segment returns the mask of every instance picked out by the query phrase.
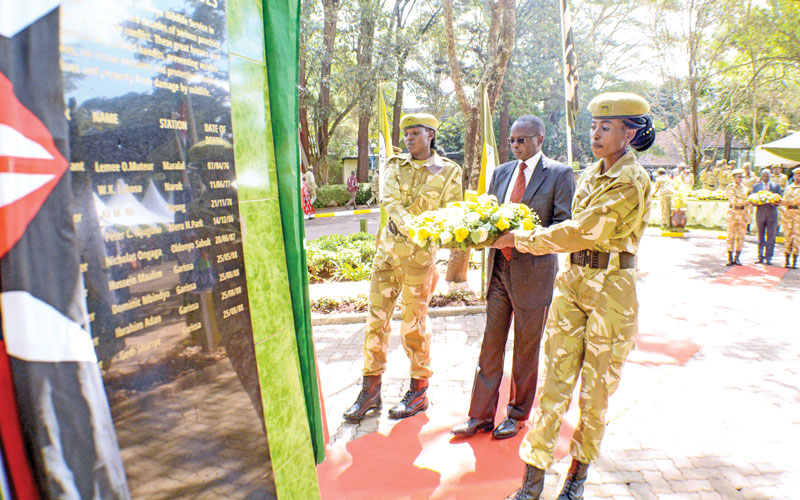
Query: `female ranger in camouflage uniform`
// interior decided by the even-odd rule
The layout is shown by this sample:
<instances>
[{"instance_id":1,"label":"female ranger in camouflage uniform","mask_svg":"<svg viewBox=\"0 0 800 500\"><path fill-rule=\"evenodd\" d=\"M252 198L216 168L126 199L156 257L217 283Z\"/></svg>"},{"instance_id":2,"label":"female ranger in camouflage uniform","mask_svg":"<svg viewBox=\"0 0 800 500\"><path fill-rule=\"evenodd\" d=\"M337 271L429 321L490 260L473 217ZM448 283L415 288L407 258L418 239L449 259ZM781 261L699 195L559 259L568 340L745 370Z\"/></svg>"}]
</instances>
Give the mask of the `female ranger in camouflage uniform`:
<instances>
[{"instance_id":1,"label":"female ranger in camouflage uniform","mask_svg":"<svg viewBox=\"0 0 800 500\"><path fill-rule=\"evenodd\" d=\"M344 413L343 418L351 422L358 422L370 411L381 407L381 376L385 369L390 331L390 321L398 296L401 302L401 337L404 348L411 362L411 377L410 388L401 402L388 412L391 418L404 418L425 410L428 405L426 391L430 374L430 334L427 329L427 307L435 278L435 251L419 248L408 237L407 224L411 216L443 207L449 203L462 200L462 171L459 165L438 155L435 149L435 136L439 120L428 114L411 114L403 117L400 123L409 153L392 156L387 163L382 203L391 219L382 230L372 268L368 313L363 351L365 357L363 387L355 403Z\"/></svg>"},{"instance_id":2,"label":"female ranger in camouflage uniform","mask_svg":"<svg viewBox=\"0 0 800 500\"><path fill-rule=\"evenodd\" d=\"M733 182L729 183L726 187L729 205L727 217L727 241L728 259L727 266L737 265L741 266L740 257L746 233L747 225L749 221L748 205L747 196L749 192L743 183L744 169L737 169L732 170L732 176Z\"/></svg>"},{"instance_id":3,"label":"female ranger in camouflage uniform","mask_svg":"<svg viewBox=\"0 0 800 500\"><path fill-rule=\"evenodd\" d=\"M572 464L558 500L581 499L590 462L597 458L606 423L605 418L609 397L617 389L622 368L637 332L636 253L650 216L651 186L647 174L628 147L642 152L651 146L655 137L647 102L637 95L626 93L605 93L594 98L588 106L593 115L590 135L593 154L601 160L581 175L572 204L573 219L532 231L515 231L499 238L494 247L516 246L517 250L537 255L570 251L569 263L557 279L555 293L546 326L545 363L546 369L543 389L532 427L521 444L520 455L527 465L522 488L507 498L517 500L539 499L544 485L545 471L552 463L562 417L568 408L575 384L580 375L580 419L571 441Z\"/></svg>"}]
</instances>

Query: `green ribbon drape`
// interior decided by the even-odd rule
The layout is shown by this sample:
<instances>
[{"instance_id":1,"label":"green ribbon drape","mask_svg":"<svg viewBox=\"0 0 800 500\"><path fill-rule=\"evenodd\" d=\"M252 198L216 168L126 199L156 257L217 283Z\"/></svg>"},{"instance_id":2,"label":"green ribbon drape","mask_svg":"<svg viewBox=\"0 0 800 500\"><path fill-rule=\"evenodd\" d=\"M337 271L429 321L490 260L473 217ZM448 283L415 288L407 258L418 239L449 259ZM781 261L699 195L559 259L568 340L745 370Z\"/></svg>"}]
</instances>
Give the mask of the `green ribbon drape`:
<instances>
[{"instance_id":1,"label":"green ribbon drape","mask_svg":"<svg viewBox=\"0 0 800 500\"><path fill-rule=\"evenodd\" d=\"M262 0L269 95L280 207L287 265L299 359L307 414L316 463L321 463L324 458L324 444L316 366L310 318L310 306L306 257L303 241L305 237L303 212L301 206L300 172L298 131L299 127L298 75L300 2L296 0Z\"/></svg>"}]
</instances>

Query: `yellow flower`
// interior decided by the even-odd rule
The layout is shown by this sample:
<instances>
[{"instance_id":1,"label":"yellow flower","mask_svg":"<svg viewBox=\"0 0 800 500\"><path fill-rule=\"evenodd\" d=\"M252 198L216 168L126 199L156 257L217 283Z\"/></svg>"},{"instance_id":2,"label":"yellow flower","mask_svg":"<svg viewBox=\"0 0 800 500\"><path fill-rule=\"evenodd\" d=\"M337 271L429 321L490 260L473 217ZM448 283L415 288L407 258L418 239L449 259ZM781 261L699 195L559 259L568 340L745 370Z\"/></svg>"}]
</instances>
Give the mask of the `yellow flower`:
<instances>
[{"instance_id":1,"label":"yellow flower","mask_svg":"<svg viewBox=\"0 0 800 500\"><path fill-rule=\"evenodd\" d=\"M413 239L416 233L416 231L414 227L409 227L408 232L408 236Z\"/></svg>"},{"instance_id":2,"label":"yellow flower","mask_svg":"<svg viewBox=\"0 0 800 500\"><path fill-rule=\"evenodd\" d=\"M460 227L455 230L455 240L459 243L464 241L469 235L469 230L464 227Z\"/></svg>"},{"instance_id":3,"label":"yellow flower","mask_svg":"<svg viewBox=\"0 0 800 500\"><path fill-rule=\"evenodd\" d=\"M509 221L504 217L500 217L496 224L496 227L502 231L504 231L510 227Z\"/></svg>"},{"instance_id":4,"label":"yellow flower","mask_svg":"<svg viewBox=\"0 0 800 500\"><path fill-rule=\"evenodd\" d=\"M522 229L527 231L530 230L534 229L534 224L532 220L528 218L527 218L522 221Z\"/></svg>"},{"instance_id":5,"label":"yellow flower","mask_svg":"<svg viewBox=\"0 0 800 500\"><path fill-rule=\"evenodd\" d=\"M431 235L427 228L423 227L417 231L417 235L419 239L419 240L424 241Z\"/></svg>"}]
</instances>

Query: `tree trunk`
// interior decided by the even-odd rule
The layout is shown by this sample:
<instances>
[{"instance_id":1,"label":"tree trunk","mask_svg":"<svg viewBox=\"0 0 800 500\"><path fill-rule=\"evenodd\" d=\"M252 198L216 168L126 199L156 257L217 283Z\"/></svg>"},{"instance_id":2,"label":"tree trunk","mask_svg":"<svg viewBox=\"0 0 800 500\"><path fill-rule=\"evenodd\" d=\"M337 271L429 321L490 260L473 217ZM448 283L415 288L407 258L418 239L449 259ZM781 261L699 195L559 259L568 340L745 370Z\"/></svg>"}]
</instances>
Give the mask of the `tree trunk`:
<instances>
[{"instance_id":1,"label":"tree trunk","mask_svg":"<svg viewBox=\"0 0 800 500\"><path fill-rule=\"evenodd\" d=\"M442 5L444 13L446 46L449 65L459 105L466 118L466 127L464 145L463 185L468 189L476 189L480 175L480 155L479 130L481 95L477 93L474 97L475 102L470 104L465 93L461 73L461 64L455 46L453 0L443 0ZM499 0L495 3L489 2L490 19L489 36L486 47L488 55L479 83L486 85L490 114L494 110L497 100L500 95L505 73L514 45L516 34L516 4L514 0ZM449 281L461 282L466 281L468 263L468 253L453 251L451 255L446 275Z\"/></svg>"},{"instance_id":2,"label":"tree trunk","mask_svg":"<svg viewBox=\"0 0 800 500\"><path fill-rule=\"evenodd\" d=\"M391 140L393 146L398 146L400 143L400 123L404 94L404 84L405 72L404 68L405 60L401 60L399 65L397 75L395 98L393 107L392 126ZM386 152L390 155L394 152Z\"/></svg>"},{"instance_id":3,"label":"tree trunk","mask_svg":"<svg viewBox=\"0 0 800 500\"><path fill-rule=\"evenodd\" d=\"M317 155L314 162L314 170L319 174L320 184L326 184L328 180L328 164L327 155L329 140L330 87L330 79L334 46L340 0L324 0L324 7L323 45L324 49L320 70L320 90L318 100L317 138Z\"/></svg>"},{"instance_id":4,"label":"tree trunk","mask_svg":"<svg viewBox=\"0 0 800 500\"><path fill-rule=\"evenodd\" d=\"M363 110L359 117L359 123L357 139L358 158L356 175L359 182L368 182L369 178L369 156L370 152L369 141L369 125L371 114L368 109L365 113Z\"/></svg>"},{"instance_id":5,"label":"tree trunk","mask_svg":"<svg viewBox=\"0 0 800 500\"><path fill-rule=\"evenodd\" d=\"M498 157L501 164L509 160L509 145L507 141L510 134L510 116L508 99L504 95L502 99L501 113L500 114L499 135L497 139L498 143Z\"/></svg>"}]
</instances>

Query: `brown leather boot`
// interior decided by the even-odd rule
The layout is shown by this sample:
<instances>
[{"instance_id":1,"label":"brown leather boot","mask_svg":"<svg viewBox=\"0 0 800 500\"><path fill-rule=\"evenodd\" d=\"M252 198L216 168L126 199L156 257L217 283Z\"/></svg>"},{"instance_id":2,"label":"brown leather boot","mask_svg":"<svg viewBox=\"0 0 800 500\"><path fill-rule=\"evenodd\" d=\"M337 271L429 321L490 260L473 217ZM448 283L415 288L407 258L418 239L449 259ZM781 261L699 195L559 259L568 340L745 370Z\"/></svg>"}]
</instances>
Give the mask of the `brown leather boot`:
<instances>
[{"instance_id":1,"label":"brown leather boot","mask_svg":"<svg viewBox=\"0 0 800 500\"><path fill-rule=\"evenodd\" d=\"M428 401L426 393L428 386L428 379L411 379L410 387L399 404L389 410L389 417L393 419L400 419L412 416L427 409L428 405Z\"/></svg>"},{"instance_id":2,"label":"brown leather boot","mask_svg":"<svg viewBox=\"0 0 800 500\"><path fill-rule=\"evenodd\" d=\"M580 462L573 458L572 462L563 487L556 500L583 500L584 486L587 476L589 465Z\"/></svg>"},{"instance_id":3,"label":"brown leather boot","mask_svg":"<svg viewBox=\"0 0 800 500\"><path fill-rule=\"evenodd\" d=\"M382 406L381 395L380 397L381 387L381 375L365 376L364 375L362 389L359 394L356 401L343 415L344 420L351 422L358 422L364 418L368 412L374 409L380 410Z\"/></svg>"},{"instance_id":4,"label":"brown leather boot","mask_svg":"<svg viewBox=\"0 0 800 500\"><path fill-rule=\"evenodd\" d=\"M539 500L544 487L545 471L527 464L522 487L507 497L505 500Z\"/></svg>"}]
</instances>

